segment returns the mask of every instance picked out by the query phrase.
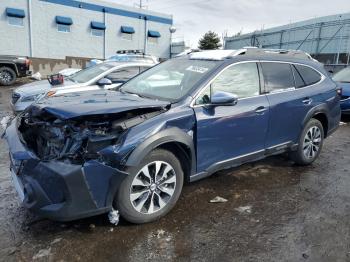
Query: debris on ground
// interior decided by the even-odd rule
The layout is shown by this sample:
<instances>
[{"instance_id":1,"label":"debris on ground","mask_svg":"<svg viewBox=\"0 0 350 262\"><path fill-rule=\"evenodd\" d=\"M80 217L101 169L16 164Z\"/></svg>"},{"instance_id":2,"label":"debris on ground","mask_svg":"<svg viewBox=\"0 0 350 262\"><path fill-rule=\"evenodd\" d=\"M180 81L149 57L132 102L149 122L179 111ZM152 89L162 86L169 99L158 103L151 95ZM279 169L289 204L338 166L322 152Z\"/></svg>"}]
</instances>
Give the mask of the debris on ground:
<instances>
[{"instance_id":1,"label":"debris on ground","mask_svg":"<svg viewBox=\"0 0 350 262\"><path fill-rule=\"evenodd\" d=\"M95 224L90 224L89 227L90 229L94 229L95 228Z\"/></svg>"},{"instance_id":2,"label":"debris on ground","mask_svg":"<svg viewBox=\"0 0 350 262\"><path fill-rule=\"evenodd\" d=\"M0 124L2 128L3 129L5 130L6 129L8 124L11 119L11 116L7 115L9 116L5 116L1 119Z\"/></svg>"},{"instance_id":3,"label":"debris on ground","mask_svg":"<svg viewBox=\"0 0 350 262\"><path fill-rule=\"evenodd\" d=\"M348 124L344 122L340 122L339 125L342 126Z\"/></svg>"},{"instance_id":4,"label":"debris on ground","mask_svg":"<svg viewBox=\"0 0 350 262\"><path fill-rule=\"evenodd\" d=\"M241 213L251 213L252 206L240 206L242 207L235 208L235 210Z\"/></svg>"},{"instance_id":5,"label":"debris on ground","mask_svg":"<svg viewBox=\"0 0 350 262\"><path fill-rule=\"evenodd\" d=\"M40 73L41 72L37 72L33 74L32 74L30 78L34 80L38 80L39 82L42 78L42 77Z\"/></svg>"},{"instance_id":6,"label":"debris on ground","mask_svg":"<svg viewBox=\"0 0 350 262\"><path fill-rule=\"evenodd\" d=\"M117 226L119 222L120 215L118 210L116 210L112 209L108 214L108 216L110 223L114 225L115 226Z\"/></svg>"},{"instance_id":7,"label":"debris on ground","mask_svg":"<svg viewBox=\"0 0 350 262\"><path fill-rule=\"evenodd\" d=\"M54 239L51 243L51 245L53 245L61 241L63 239L61 238L58 238Z\"/></svg>"},{"instance_id":8,"label":"debris on ground","mask_svg":"<svg viewBox=\"0 0 350 262\"><path fill-rule=\"evenodd\" d=\"M47 249L43 249L39 250L40 251L31 258L34 260L39 259L45 257L52 255L51 254L51 247Z\"/></svg>"},{"instance_id":9,"label":"debris on ground","mask_svg":"<svg viewBox=\"0 0 350 262\"><path fill-rule=\"evenodd\" d=\"M209 201L211 202L209 203L223 203L228 201L228 200L222 197L218 196L217 196Z\"/></svg>"},{"instance_id":10,"label":"debris on ground","mask_svg":"<svg viewBox=\"0 0 350 262\"><path fill-rule=\"evenodd\" d=\"M165 233L166 232L162 229L158 230L157 231L157 236L156 234L157 238L161 238Z\"/></svg>"}]
</instances>

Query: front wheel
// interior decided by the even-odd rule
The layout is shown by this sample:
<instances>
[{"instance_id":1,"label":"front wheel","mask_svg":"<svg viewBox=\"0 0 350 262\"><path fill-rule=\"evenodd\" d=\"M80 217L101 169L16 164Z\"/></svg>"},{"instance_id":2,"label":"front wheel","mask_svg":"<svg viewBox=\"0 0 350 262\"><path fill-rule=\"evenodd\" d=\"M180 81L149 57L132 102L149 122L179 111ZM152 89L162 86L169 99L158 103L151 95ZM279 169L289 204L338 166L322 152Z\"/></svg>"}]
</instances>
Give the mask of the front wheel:
<instances>
[{"instance_id":1,"label":"front wheel","mask_svg":"<svg viewBox=\"0 0 350 262\"><path fill-rule=\"evenodd\" d=\"M316 119L311 119L304 128L301 134L297 151L291 153L291 157L294 162L299 165L308 165L315 161L319 155L321 151L323 145L324 135L324 130L321 122Z\"/></svg>"},{"instance_id":2,"label":"front wheel","mask_svg":"<svg viewBox=\"0 0 350 262\"><path fill-rule=\"evenodd\" d=\"M114 201L114 207L119 210L123 218L132 223L145 223L155 221L169 212L175 205L180 195L183 185L184 175L179 161L174 154L169 151L161 149L156 149L149 154L140 164L139 166L131 168L126 171L130 174L124 180L121 185Z\"/></svg>"}]
</instances>

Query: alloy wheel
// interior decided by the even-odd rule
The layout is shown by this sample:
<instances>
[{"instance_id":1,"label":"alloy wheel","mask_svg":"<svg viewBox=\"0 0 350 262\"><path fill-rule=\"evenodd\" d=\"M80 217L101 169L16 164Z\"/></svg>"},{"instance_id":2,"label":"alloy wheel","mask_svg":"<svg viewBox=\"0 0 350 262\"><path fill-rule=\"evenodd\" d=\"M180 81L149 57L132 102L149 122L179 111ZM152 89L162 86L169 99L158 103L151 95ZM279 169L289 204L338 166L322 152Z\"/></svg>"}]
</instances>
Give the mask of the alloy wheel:
<instances>
[{"instance_id":1,"label":"alloy wheel","mask_svg":"<svg viewBox=\"0 0 350 262\"><path fill-rule=\"evenodd\" d=\"M151 214L156 212L165 207L174 194L176 185L176 174L173 167L169 163L162 161L154 161L144 166L133 179L130 189L130 200L135 210L141 213L146 214Z\"/></svg>"},{"instance_id":2,"label":"alloy wheel","mask_svg":"<svg viewBox=\"0 0 350 262\"><path fill-rule=\"evenodd\" d=\"M312 126L306 133L303 143L303 152L305 157L309 159L311 159L315 158L319 150L322 140L321 130L316 126Z\"/></svg>"},{"instance_id":3,"label":"alloy wheel","mask_svg":"<svg viewBox=\"0 0 350 262\"><path fill-rule=\"evenodd\" d=\"M11 82L13 77L12 76L10 72L6 70L4 70L0 72L0 79L5 83L7 83Z\"/></svg>"}]
</instances>

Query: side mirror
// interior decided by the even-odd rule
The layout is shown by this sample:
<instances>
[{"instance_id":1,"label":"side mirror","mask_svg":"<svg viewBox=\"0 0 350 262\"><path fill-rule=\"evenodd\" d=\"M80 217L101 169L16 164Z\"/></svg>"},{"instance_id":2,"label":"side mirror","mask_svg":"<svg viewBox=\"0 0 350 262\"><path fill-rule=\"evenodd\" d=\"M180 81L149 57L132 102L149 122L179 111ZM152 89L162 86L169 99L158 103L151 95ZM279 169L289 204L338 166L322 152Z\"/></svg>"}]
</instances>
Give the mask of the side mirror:
<instances>
[{"instance_id":1,"label":"side mirror","mask_svg":"<svg viewBox=\"0 0 350 262\"><path fill-rule=\"evenodd\" d=\"M100 86L111 85L112 83L112 81L106 78L103 78L97 81L97 85Z\"/></svg>"},{"instance_id":2,"label":"side mirror","mask_svg":"<svg viewBox=\"0 0 350 262\"><path fill-rule=\"evenodd\" d=\"M234 94L228 92L220 91L216 91L211 97L211 104L216 105L233 105L237 104L238 100L238 96Z\"/></svg>"}]
</instances>

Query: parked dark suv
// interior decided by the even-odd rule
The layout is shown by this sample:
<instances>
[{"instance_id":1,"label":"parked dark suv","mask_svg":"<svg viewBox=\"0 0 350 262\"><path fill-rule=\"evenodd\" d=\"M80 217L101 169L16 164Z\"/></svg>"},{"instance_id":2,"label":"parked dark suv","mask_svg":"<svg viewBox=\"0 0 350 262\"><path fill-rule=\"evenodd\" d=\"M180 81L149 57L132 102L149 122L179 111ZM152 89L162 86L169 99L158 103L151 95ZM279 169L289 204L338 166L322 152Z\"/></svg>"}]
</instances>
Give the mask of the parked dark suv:
<instances>
[{"instance_id":1,"label":"parked dark suv","mask_svg":"<svg viewBox=\"0 0 350 262\"><path fill-rule=\"evenodd\" d=\"M31 62L27 57L18 57L14 56L0 55L0 85L4 85L6 86L11 85L15 82L17 78L25 77L31 74L31 71L29 71L30 66Z\"/></svg>"},{"instance_id":2,"label":"parked dark suv","mask_svg":"<svg viewBox=\"0 0 350 262\"><path fill-rule=\"evenodd\" d=\"M277 51L253 49L198 52L169 60L145 71L124 84L118 91L104 90L80 93L72 93L43 100L29 107L9 125L5 134L10 150L12 175L17 189L26 207L44 217L65 221L95 215L117 209L126 220L136 223L143 223L156 220L170 211L178 200L184 181L194 181L208 176L219 170L264 158L271 155L288 152L296 164L309 165L320 155L324 139L338 127L340 116L339 95L336 85L327 75L322 65L305 54L297 51Z\"/></svg>"}]
</instances>

